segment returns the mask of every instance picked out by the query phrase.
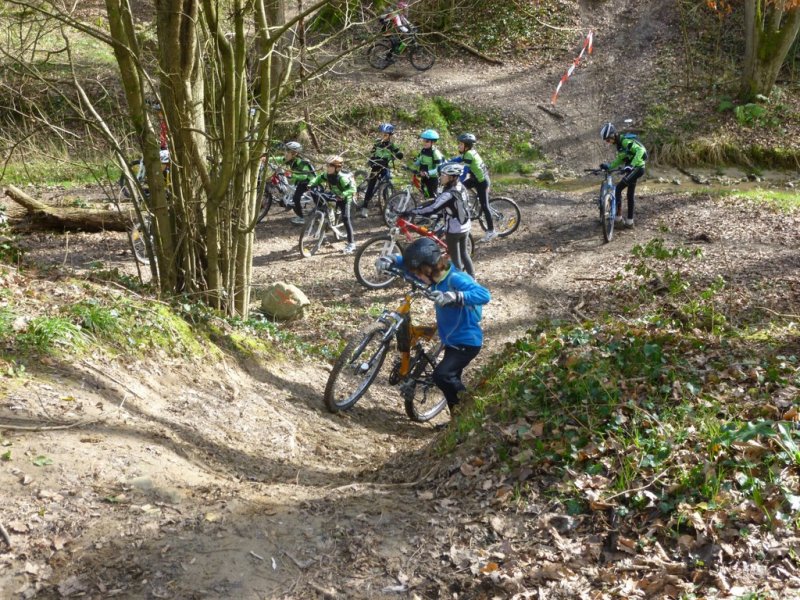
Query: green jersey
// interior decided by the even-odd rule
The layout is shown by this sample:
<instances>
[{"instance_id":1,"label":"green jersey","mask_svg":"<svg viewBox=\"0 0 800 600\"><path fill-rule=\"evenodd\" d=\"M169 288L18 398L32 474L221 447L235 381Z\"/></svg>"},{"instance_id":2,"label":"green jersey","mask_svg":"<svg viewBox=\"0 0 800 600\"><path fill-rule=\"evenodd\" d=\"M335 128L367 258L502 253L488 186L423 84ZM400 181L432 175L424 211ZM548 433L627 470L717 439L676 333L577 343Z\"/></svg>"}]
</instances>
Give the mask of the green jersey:
<instances>
[{"instance_id":1,"label":"green jersey","mask_svg":"<svg viewBox=\"0 0 800 600\"><path fill-rule=\"evenodd\" d=\"M356 185L352 176L348 173L337 172L331 175L324 173L320 173L310 182L309 187L320 185L326 188L335 195L341 198L346 202L351 201L356 191Z\"/></svg>"}]
</instances>

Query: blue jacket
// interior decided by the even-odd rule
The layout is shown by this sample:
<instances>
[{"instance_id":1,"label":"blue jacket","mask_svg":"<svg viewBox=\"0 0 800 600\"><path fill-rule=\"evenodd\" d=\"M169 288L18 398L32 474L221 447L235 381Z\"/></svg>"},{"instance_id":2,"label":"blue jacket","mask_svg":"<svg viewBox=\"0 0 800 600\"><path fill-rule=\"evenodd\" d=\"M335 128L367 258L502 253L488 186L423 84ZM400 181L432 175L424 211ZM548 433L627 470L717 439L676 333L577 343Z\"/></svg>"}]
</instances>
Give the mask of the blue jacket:
<instances>
[{"instance_id":1,"label":"blue jacket","mask_svg":"<svg viewBox=\"0 0 800 600\"><path fill-rule=\"evenodd\" d=\"M446 275L442 280L432 285L430 289L444 292L451 291L462 292L464 300L464 306L450 305L435 308L438 332L441 341L444 346L483 346L483 333L479 323L482 317L482 305L487 304L491 298L489 291L474 280L471 276L457 268L451 263ZM403 261L401 256L395 256L397 266L402 266Z\"/></svg>"}]
</instances>

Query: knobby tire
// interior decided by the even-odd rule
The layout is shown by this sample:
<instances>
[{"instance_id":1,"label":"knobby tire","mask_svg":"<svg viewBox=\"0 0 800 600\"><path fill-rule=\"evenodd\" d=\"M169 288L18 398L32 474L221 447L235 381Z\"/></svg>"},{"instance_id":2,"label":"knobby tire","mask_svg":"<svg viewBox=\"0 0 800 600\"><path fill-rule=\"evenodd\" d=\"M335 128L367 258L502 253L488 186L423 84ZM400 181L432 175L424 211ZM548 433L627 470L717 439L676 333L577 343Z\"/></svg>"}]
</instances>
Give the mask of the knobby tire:
<instances>
[{"instance_id":1,"label":"knobby tire","mask_svg":"<svg viewBox=\"0 0 800 600\"><path fill-rule=\"evenodd\" d=\"M392 54L392 47L390 42L386 40L380 40L374 44L370 50L368 60L371 67L382 70L389 66L392 62L391 58Z\"/></svg>"},{"instance_id":2,"label":"knobby tire","mask_svg":"<svg viewBox=\"0 0 800 600\"><path fill-rule=\"evenodd\" d=\"M418 348L409 374L417 381L412 393L405 394L405 410L410 419L416 422L425 422L434 418L447 406L447 402L441 390L433 383L432 374L435 367L441 359L443 350L441 343L436 339L431 349L426 352L423 347Z\"/></svg>"},{"instance_id":3,"label":"knobby tire","mask_svg":"<svg viewBox=\"0 0 800 600\"><path fill-rule=\"evenodd\" d=\"M299 244L301 255L306 258L313 256L319 249L323 242L325 234L325 216L320 211L316 211L312 214L310 222L307 223L300 235Z\"/></svg>"},{"instance_id":4,"label":"knobby tire","mask_svg":"<svg viewBox=\"0 0 800 600\"><path fill-rule=\"evenodd\" d=\"M498 233L498 237L507 237L516 231L520 224L521 218L521 212L516 202L512 198L498 196L489 200L489 210L491 211L495 229ZM479 221L484 231L488 228L484 213L482 211Z\"/></svg>"},{"instance_id":5,"label":"knobby tire","mask_svg":"<svg viewBox=\"0 0 800 600\"><path fill-rule=\"evenodd\" d=\"M603 195L601 203L601 209L603 225L603 237L605 242L608 243L612 241L614 232L615 218L614 210L615 196L611 193L607 193Z\"/></svg>"},{"instance_id":6,"label":"knobby tire","mask_svg":"<svg viewBox=\"0 0 800 600\"><path fill-rule=\"evenodd\" d=\"M412 66L419 71L425 71L431 68L435 62L436 57L428 48L422 45L416 45L409 49L409 59Z\"/></svg>"},{"instance_id":7,"label":"knobby tire","mask_svg":"<svg viewBox=\"0 0 800 600\"><path fill-rule=\"evenodd\" d=\"M389 326L378 321L350 340L334 364L328 379L324 394L324 401L329 411L334 412L351 408L366 392L377 376L384 362L391 340L383 340Z\"/></svg>"},{"instance_id":8,"label":"knobby tire","mask_svg":"<svg viewBox=\"0 0 800 600\"><path fill-rule=\"evenodd\" d=\"M397 279L397 275L378 272L375 266L376 260L381 256L387 256L402 253L402 248L388 233L370 239L360 246L355 255L354 264L355 275L360 284L370 289L383 289L388 287Z\"/></svg>"}]
</instances>

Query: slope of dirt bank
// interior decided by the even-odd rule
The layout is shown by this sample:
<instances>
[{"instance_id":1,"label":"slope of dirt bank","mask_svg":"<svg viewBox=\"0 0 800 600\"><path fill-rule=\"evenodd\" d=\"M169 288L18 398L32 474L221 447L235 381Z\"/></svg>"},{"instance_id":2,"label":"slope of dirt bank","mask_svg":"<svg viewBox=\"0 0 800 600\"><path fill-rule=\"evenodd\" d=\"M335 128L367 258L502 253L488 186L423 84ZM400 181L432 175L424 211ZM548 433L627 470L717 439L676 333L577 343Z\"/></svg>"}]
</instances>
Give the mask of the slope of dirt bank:
<instances>
[{"instance_id":1,"label":"slope of dirt bank","mask_svg":"<svg viewBox=\"0 0 800 600\"><path fill-rule=\"evenodd\" d=\"M56 363L28 370L33 379L2 379L1 423L26 427L65 419L85 422L69 429L38 432L0 428L12 460L0 463L4 504L2 520L14 545L0 554L0 597L244 598L397 598L579 597L628 598L646 582L654 592L692 588L691 573L667 556L660 565L606 552L602 544L607 524L599 516L565 517L557 505L534 496L525 507L512 503L507 480L481 458L456 455L439 458L433 451L438 435L429 425L413 425L405 416L398 394L380 381L354 410L336 417L325 412L320 401L328 366L311 360L286 359L242 369L232 362L185 364L166 358L144 364L90 357L71 365ZM702 268L711 277L721 275L770 309L796 314L798 299L798 218L701 197L651 193L643 186L635 230L621 230L612 244L603 245L592 202L594 192L516 191L523 212L523 225L512 237L481 246L476 256L477 275L494 294L485 314L487 345L477 364L543 316L572 318L577 313L603 312L603 283L621 270L634 246L659 236L675 244L703 246ZM297 252L297 228L288 223L289 213L274 213L258 228L255 275L257 283L283 279L300 285L314 302L309 319L288 328L305 340L348 335L369 321L368 309L397 301L398 288L365 293L352 276L352 258L341 256L339 242L307 260ZM122 234L69 236L44 236L28 239L29 258L86 274L98 259L133 274ZM731 566L721 570L732 591L767 581L773 589L790 589L798 580ZM377 218L357 221L358 242L380 229ZM42 297L58 297L58 284L40 291Z\"/></svg>"}]
</instances>

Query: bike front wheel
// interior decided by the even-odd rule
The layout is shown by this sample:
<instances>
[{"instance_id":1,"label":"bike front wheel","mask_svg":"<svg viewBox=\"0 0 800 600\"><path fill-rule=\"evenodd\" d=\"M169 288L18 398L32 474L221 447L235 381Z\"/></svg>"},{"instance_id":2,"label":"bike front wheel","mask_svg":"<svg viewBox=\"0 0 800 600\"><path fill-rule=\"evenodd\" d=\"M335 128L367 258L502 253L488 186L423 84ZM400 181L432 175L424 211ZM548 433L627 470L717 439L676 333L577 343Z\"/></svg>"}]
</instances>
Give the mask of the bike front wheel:
<instances>
[{"instance_id":1,"label":"bike front wheel","mask_svg":"<svg viewBox=\"0 0 800 600\"><path fill-rule=\"evenodd\" d=\"M370 289L383 289L390 286L397 278L395 274L379 271L375 265L378 258L384 256L391 256L402 253L402 249L390 235L386 234L372 238L364 243L355 253L354 267L356 279L364 286Z\"/></svg>"},{"instance_id":2,"label":"bike front wheel","mask_svg":"<svg viewBox=\"0 0 800 600\"><path fill-rule=\"evenodd\" d=\"M303 257L308 258L315 254L320 248L324 240L325 224L325 215L320 211L315 211L310 217L309 221L304 229L300 234L299 243L300 252Z\"/></svg>"},{"instance_id":3,"label":"bike front wheel","mask_svg":"<svg viewBox=\"0 0 800 600\"><path fill-rule=\"evenodd\" d=\"M497 231L499 237L506 237L512 234L519 227L521 219L521 212L516 202L510 198L506 197L496 197L489 201L489 210L491 214L495 231ZM481 227L486 231L488 226L484 213L481 213L479 220Z\"/></svg>"},{"instance_id":4,"label":"bike front wheel","mask_svg":"<svg viewBox=\"0 0 800 600\"><path fill-rule=\"evenodd\" d=\"M433 382L433 371L443 355L443 348L440 342L437 340L428 344L428 348L420 344L412 361L411 367L411 375L405 384L401 384L405 402L405 410L410 419L416 422L425 422L434 418L447 406L447 402L442 392Z\"/></svg>"},{"instance_id":5,"label":"bike front wheel","mask_svg":"<svg viewBox=\"0 0 800 600\"><path fill-rule=\"evenodd\" d=\"M364 395L379 373L388 351L391 338L387 338L388 325L379 322L373 324L354 338L350 340L335 363L329 376L324 393L324 401L329 411L334 412L349 409Z\"/></svg>"},{"instance_id":6,"label":"bike front wheel","mask_svg":"<svg viewBox=\"0 0 800 600\"><path fill-rule=\"evenodd\" d=\"M260 223L264 219L268 213L271 207L272 203L272 195L266 191L262 196L261 203L259 209L259 213L257 218L256 223Z\"/></svg>"},{"instance_id":7,"label":"bike front wheel","mask_svg":"<svg viewBox=\"0 0 800 600\"><path fill-rule=\"evenodd\" d=\"M436 57L433 52L423 45L417 45L409 50L409 59L412 66L419 71L424 71L430 69L435 62Z\"/></svg>"},{"instance_id":8,"label":"bike front wheel","mask_svg":"<svg viewBox=\"0 0 800 600\"><path fill-rule=\"evenodd\" d=\"M141 264L149 264L149 258L147 248L148 240L152 248L153 241L151 224L149 217L143 217L144 223L136 221L132 226L129 233L134 255L137 261Z\"/></svg>"},{"instance_id":9,"label":"bike front wheel","mask_svg":"<svg viewBox=\"0 0 800 600\"><path fill-rule=\"evenodd\" d=\"M374 68L381 70L386 68L391 64L392 48L391 43L386 40L380 40L373 45L369 52L368 60L370 65Z\"/></svg>"},{"instance_id":10,"label":"bike front wheel","mask_svg":"<svg viewBox=\"0 0 800 600\"><path fill-rule=\"evenodd\" d=\"M602 196L600 206L602 223L603 227L603 237L605 242L607 243L612 241L614 232L615 216L615 198L613 193L606 193Z\"/></svg>"},{"instance_id":11,"label":"bike front wheel","mask_svg":"<svg viewBox=\"0 0 800 600\"><path fill-rule=\"evenodd\" d=\"M413 194L403 191L391 196L386 202L383 212L384 223L391 228L395 223L399 214L409 211L417 207L417 201Z\"/></svg>"}]
</instances>

